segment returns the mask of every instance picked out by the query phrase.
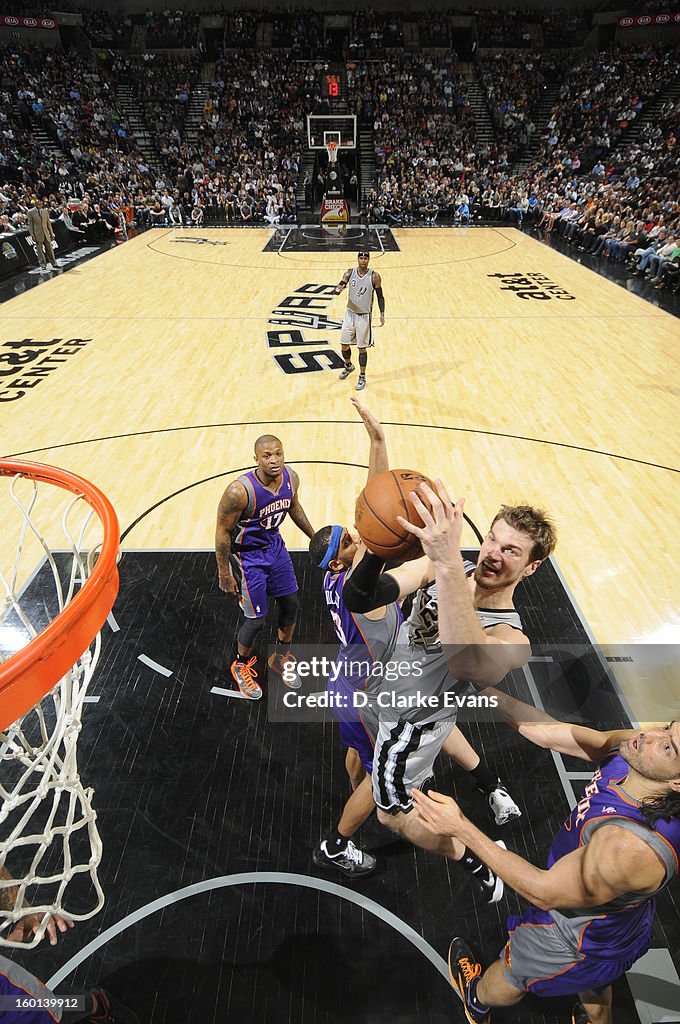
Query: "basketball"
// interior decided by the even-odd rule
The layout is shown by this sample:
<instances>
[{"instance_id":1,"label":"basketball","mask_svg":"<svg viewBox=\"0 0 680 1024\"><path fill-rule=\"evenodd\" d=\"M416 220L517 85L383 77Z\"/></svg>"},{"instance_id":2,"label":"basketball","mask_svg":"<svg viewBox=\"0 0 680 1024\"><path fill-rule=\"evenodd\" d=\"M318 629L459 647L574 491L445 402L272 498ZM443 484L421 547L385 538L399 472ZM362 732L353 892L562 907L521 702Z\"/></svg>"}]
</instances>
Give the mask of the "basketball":
<instances>
[{"instance_id":1,"label":"basketball","mask_svg":"<svg viewBox=\"0 0 680 1024\"><path fill-rule=\"evenodd\" d=\"M370 551L388 560L411 560L423 554L419 540L405 529L397 520L398 515L417 526L423 526L423 522L408 497L409 493L424 482L434 489L432 481L421 472L405 469L396 469L381 473L370 480L359 496L356 503L355 520L356 529Z\"/></svg>"}]
</instances>

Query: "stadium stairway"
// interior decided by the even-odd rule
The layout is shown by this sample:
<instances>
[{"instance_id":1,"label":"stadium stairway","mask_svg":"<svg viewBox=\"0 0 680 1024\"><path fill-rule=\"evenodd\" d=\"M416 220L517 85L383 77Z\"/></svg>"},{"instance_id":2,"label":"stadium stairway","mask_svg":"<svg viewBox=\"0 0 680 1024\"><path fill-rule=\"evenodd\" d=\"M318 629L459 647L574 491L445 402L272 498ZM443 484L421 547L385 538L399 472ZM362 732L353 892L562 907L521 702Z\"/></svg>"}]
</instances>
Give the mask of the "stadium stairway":
<instances>
[{"instance_id":1,"label":"stadium stairway","mask_svg":"<svg viewBox=\"0 0 680 1024\"><path fill-rule=\"evenodd\" d=\"M478 80L476 71L474 66L469 66L464 73L468 97L474 116L476 136L478 143L492 144L495 140L495 132L484 88Z\"/></svg>"},{"instance_id":2,"label":"stadium stairway","mask_svg":"<svg viewBox=\"0 0 680 1024\"><path fill-rule=\"evenodd\" d=\"M160 168L157 151L153 134L147 123L140 106L133 94L129 85L122 83L117 88L118 105L141 152L144 156L149 167L156 171Z\"/></svg>"},{"instance_id":3,"label":"stadium stairway","mask_svg":"<svg viewBox=\"0 0 680 1024\"><path fill-rule=\"evenodd\" d=\"M203 119L203 108L210 91L209 81L214 79L214 65L206 65L202 70L201 81L193 86L183 130L184 141L193 144L197 142L198 131Z\"/></svg>"},{"instance_id":4,"label":"stadium stairway","mask_svg":"<svg viewBox=\"0 0 680 1024\"><path fill-rule=\"evenodd\" d=\"M631 144L641 142L649 127L660 120L661 109L666 101L671 100L676 103L680 96L680 68L678 68L674 77L664 82L659 92L647 105L619 138L617 145L624 141L627 146Z\"/></svg>"},{"instance_id":5,"label":"stadium stairway","mask_svg":"<svg viewBox=\"0 0 680 1024\"><path fill-rule=\"evenodd\" d=\"M135 23L133 26L132 34L129 48L131 53L143 53L146 49L146 25L142 23Z\"/></svg>"},{"instance_id":6,"label":"stadium stairway","mask_svg":"<svg viewBox=\"0 0 680 1024\"><path fill-rule=\"evenodd\" d=\"M36 121L32 118L32 134L37 143L45 150L61 161L65 157L65 153L58 146L52 137L46 132L44 128L40 127Z\"/></svg>"},{"instance_id":7,"label":"stadium stairway","mask_svg":"<svg viewBox=\"0 0 680 1024\"><path fill-rule=\"evenodd\" d=\"M313 203L316 155L314 151L305 145L301 152L299 169L296 187L296 208L299 224L311 222L314 210ZM304 183L307 174L311 179L311 184L307 195Z\"/></svg>"},{"instance_id":8,"label":"stadium stairway","mask_svg":"<svg viewBox=\"0 0 680 1024\"><path fill-rule=\"evenodd\" d=\"M547 130L547 124L553 109L558 102L560 86L559 84L550 84L545 89L541 99L533 113L531 119L535 126L535 130L515 165L515 170L520 173L529 166L538 152Z\"/></svg>"},{"instance_id":9,"label":"stadium stairway","mask_svg":"<svg viewBox=\"0 0 680 1024\"><path fill-rule=\"evenodd\" d=\"M367 197L372 189L376 188L376 158L374 137L372 123L368 120L361 120L358 126L360 197L359 211L365 210Z\"/></svg>"}]
</instances>

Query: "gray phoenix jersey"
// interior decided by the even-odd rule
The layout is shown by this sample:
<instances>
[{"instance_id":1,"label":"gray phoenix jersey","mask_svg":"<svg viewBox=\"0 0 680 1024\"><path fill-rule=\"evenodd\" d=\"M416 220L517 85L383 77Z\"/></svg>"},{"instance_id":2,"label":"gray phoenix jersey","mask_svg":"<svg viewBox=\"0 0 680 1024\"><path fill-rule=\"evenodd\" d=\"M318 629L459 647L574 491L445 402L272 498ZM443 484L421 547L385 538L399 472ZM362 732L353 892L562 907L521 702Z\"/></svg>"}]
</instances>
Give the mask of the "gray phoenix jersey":
<instances>
[{"instance_id":1,"label":"gray phoenix jersey","mask_svg":"<svg viewBox=\"0 0 680 1024\"><path fill-rule=\"evenodd\" d=\"M348 284L347 307L351 312L362 314L368 314L371 312L373 300L373 284L372 280L373 272L369 269L367 273L362 276L358 274L357 268L353 268Z\"/></svg>"},{"instance_id":2,"label":"gray phoenix jersey","mask_svg":"<svg viewBox=\"0 0 680 1024\"><path fill-rule=\"evenodd\" d=\"M455 702L455 697L462 699L478 690L469 681L456 679L449 671L439 637L438 613L436 584L432 583L416 592L411 614L400 630L398 645L391 655L397 670L380 678L374 676L369 685L370 705L383 717L400 719L420 724L456 718L459 708ZM518 612L513 609L491 609L477 608L477 614L482 628L487 629L505 623L521 632L522 624ZM465 562L467 574L474 570L474 564Z\"/></svg>"}]
</instances>

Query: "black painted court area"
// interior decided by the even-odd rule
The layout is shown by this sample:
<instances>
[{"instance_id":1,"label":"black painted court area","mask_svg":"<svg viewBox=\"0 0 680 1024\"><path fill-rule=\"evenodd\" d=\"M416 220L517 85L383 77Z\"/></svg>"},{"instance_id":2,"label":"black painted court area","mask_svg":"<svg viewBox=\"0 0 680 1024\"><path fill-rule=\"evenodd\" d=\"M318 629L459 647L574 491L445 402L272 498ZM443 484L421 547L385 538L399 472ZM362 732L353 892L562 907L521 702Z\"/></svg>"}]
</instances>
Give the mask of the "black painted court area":
<instances>
[{"instance_id":1,"label":"black painted court area","mask_svg":"<svg viewBox=\"0 0 680 1024\"><path fill-rule=\"evenodd\" d=\"M133 914L129 925L86 957L63 983L77 988L103 984L152 1024L208 1024L214 1022L405 1024L463 1024L463 1013L447 981L402 931L407 925L445 959L450 937L464 933L488 963L504 945L506 914L520 912L522 901L511 891L497 908L480 904L464 871L395 839L373 819L363 828L360 841L380 859L376 874L351 886L342 875L325 875L311 863L311 849L336 818L348 793L343 752L332 724L274 725L267 721L267 698L256 704L211 693L212 687L229 687L225 668L237 625L236 604L218 591L213 553L126 552L121 563L121 591L113 612L120 631L104 627L102 656L91 692L99 701L88 706L80 746L80 771L86 785L93 785L104 849L101 877L108 901L98 918L80 924L54 948L25 953L21 961L45 980L107 929ZM495 764L525 813L513 826L498 829L465 773L448 763L437 765L437 788L455 794L468 815L514 850L540 864L569 807L550 753L531 746L502 723L463 727L473 744ZM558 714L578 714L595 725L625 723L625 715L552 564L547 564L518 591L521 612L531 639L572 652L562 680L554 683L549 662L532 663L530 672L548 708ZM333 642L331 627L321 592L321 576L304 553L294 553L302 601L300 642ZM493 1017L533 1024L555 1024L569 1020L569 1003L531 1000L512 1013ZM679 950L678 909L670 894L660 899L654 944ZM625 979L616 988L616 1022L637 1024L638 1018ZM530 697L521 672L507 684L519 697ZM143 654L173 673L167 677L138 661ZM165 902L156 912L141 917L142 908L155 899ZM205 890L180 900L183 888L201 883ZM343 898L344 893L373 901L369 909ZM42 573L33 586L31 600L41 601ZM229 875L262 873L230 885ZM303 876L285 884L271 873Z\"/></svg>"},{"instance_id":2,"label":"black painted court area","mask_svg":"<svg viewBox=\"0 0 680 1024\"><path fill-rule=\"evenodd\" d=\"M390 229L382 224L369 227L358 224L348 224L335 226L305 225L298 227L283 226L277 229L264 247L263 251L284 253L295 252L344 252L355 253L365 250L374 253L387 252L399 252L400 248Z\"/></svg>"}]
</instances>

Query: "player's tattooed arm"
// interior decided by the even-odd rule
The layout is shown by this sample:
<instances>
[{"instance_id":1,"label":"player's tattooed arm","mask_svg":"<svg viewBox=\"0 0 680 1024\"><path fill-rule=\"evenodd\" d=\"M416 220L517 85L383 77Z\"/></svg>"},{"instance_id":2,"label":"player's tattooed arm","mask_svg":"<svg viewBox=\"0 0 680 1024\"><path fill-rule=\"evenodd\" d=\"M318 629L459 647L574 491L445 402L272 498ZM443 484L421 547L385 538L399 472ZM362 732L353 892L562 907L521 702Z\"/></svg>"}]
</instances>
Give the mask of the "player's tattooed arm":
<instances>
[{"instance_id":1,"label":"player's tattooed arm","mask_svg":"<svg viewBox=\"0 0 680 1024\"><path fill-rule=\"evenodd\" d=\"M239 481L234 481L226 489L221 499L218 507L215 540L216 557L218 569L219 586L222 591L229 594L236 594L238 589L236 580L231 571L230 565L231 547L231 534L247 504L248 499L245 487Z\"/></svg>"},{"instance_id":2,"label":"player's tattooed arm","mask_svg":"<svg viewBox=\"0 0 680 1024\"><path fill-rule=\"evenodd\" d=\"M356 398L352 396L350 400L363 422L370 439L368 482L376 475L389 469L389 462L384 431L381 423L370 411L367 407Z\"/></svg>"},{"instance_id":3,"label":"player's tattooed arm","mask_svg":"<svg viewBox=\"0 0 680 1024\"><path fill-rule=\"evenodd\" d=\"M315 530L311 525L303 508L299 500L299 478L296 472L291 470L295 484L295 493L293 497L289 511L290 517L297 527L310 539L314 536Z\"/></svg>"},{"instance_id":4,"label":"player's tattooed arm","mask_svg":"<svg viewBox=\"0 0 680 1024\"><path fill-rule=\"evenodd\" d=\"M348 269L344 274L341 280L335 288L335 294L338 295L344 290L348 283L353 269Z\"/></svg>"},{"instance_id":5,"label":"player's tattooed arm","mask_svg":"<svg viewBox=\"0 0 680 1024\"><path fill-rule=\"evenodd\" d=\"M384 325L385 319L385 301L382 289L381 276L378 272L373 271L372 281L378 303L380 315L380 326Z\"/></svg>"}]
</instances>

